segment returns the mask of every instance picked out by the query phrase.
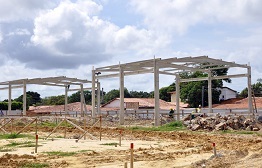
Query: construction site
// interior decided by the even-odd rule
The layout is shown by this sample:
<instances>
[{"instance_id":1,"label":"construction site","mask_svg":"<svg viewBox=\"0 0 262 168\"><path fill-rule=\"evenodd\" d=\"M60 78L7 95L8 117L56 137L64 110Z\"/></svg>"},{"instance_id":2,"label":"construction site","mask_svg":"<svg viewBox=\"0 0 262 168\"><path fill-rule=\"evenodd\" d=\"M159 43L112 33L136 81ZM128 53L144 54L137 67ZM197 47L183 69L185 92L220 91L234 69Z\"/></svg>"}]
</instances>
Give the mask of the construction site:
<instances>
[{"instance_id":1,"label":"construction site","mask_svg":"<svg viewBox=\"0 0 262 168\"><path fill-rule=\"evenodd\" d=\"M20 79L12 81L0 82L1 90L8 90L8 110L4 112L0 119L1 124L0 153L0 167L74 167L78 168L91 167L120 167L142 168L157 167L235 167L262 167L262 105L260 106L261 99L254 96L251 86L251 66L210 58L206 56L195 57L173 58L163 59L159 58L123 64L119 64L103 67L93 68L91 80L86 80L62 76L46 78ZM247 98L225 104L213 105L212 100L212 79L242 78L247 81L248 94ZM27 85L43 85L59 87L65 89L65 104L58 106L33 106L26 110L26 97ZM180 83L208 80L208 106L202 108L200 113L192 114L192 108L187 108L184 103L179 101L180 97ZM124 97L124 76L140 74L152 73L154 78L154 98L140 99L129 99ZM120 97L101 106L100 81L114 77L119 77ZM169 75L175 77L176 87L175 102L165 102L159 98L159 75ZM11 111L11 96L14 88L23 88L23 110ZM212 71L220 68L237 68L247 70L242 74L232 74L224 76L212 76ZM184 79L180 78L179 73L200 71L208 74L209 77ZM80 102L69 104L67 98L70 91L81 91ZM84 90L92 90L92 105L86 105L83 94ZM171 107L175 109L174 115L170 116L169 111Z\"/></svg>"}]
</instances>

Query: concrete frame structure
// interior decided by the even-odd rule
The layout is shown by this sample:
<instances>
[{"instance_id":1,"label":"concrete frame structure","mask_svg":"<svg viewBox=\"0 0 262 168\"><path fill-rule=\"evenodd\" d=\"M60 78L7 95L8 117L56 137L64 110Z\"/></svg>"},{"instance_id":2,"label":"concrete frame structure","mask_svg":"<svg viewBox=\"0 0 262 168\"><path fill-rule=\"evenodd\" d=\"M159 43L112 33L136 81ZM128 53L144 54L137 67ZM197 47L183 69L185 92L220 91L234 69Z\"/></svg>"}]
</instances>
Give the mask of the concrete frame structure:
<instances>
[{"instance_id":1,"label":"concrete frame structure","mask_svg":"<svg viewBox=\"0 0 262 168\"><path fill-rule=\"evenodd\" d=\"M251 88L251 66L244 64L237 64L234 62L229 62L218 59L209 58L208 56L197 56L199 57L170 58L166 59L156 58L148 60L134 62L130 63L114 65L97 68L92 70L92 86L95 91L95 80L106 78L116 77L120 77L120 112L119 116L120 120L120 124L124 124L124 76L149 73L154 73L154 89L155 105L155 109L154 118L155 126L158 126L160 122L159 105L159 74L162 74L176 76L176 92L177 90L176 106L177 120L180 120L180 109L179 105L180 91L180 86L179 88L181 82L199 81L208 80L208 102L209 112L212 112L212 80L217 79L236 78L243 77L247 77L248 92L249 106L249 112L252 113L253 109L252 105ZM212 70L221 69L225 68L247 68L247 74L240 74L221 76L212 76ZM200 71L208 74L208 77L198 78L184 79L180 79L179 74L185 72L195 72ZM92 101L93 110L95 107L95 100ZM95 74L99 72L101 75L95 77ZM95 117L95 109L92 114ZM92 98L96 97L92 94ZM100 102L98 102L98 106L100 106ZM95 94L94 92L91 93Z\"/></svg>"},{"instance_id":2,"label":"concrete frame structure","mask_svg":"<svg viewBox=\"0 0 262 168\"><path fill-rule=\"evenodd\" d=\"M0 82L0 86L6 86L4 87L0 87L0 90L4 90L8 89L9 90L8 95L8 112L10 115L11 107L11 97L12 89L15 88L19 88L23 87L23 115L26 115L26 86L29 84L46 85L51 86L64 87L65 89L65 112L68 112L67 103L68 105L67 99L68 101L68 91L81 91L81 98L80 96L81 102L81 116L83 116L83 109L84 99L83 90L87 90L92 88L83 88L83 85L87 83L92 83L91 81L78 79L76 78L69 78L64 76L60 76L58 77L36 78L32 79L22 79L10 81L2 82ZM70 85L75 85L81 87L77 89L69 89Z\"/></svg>"}]
</instances>

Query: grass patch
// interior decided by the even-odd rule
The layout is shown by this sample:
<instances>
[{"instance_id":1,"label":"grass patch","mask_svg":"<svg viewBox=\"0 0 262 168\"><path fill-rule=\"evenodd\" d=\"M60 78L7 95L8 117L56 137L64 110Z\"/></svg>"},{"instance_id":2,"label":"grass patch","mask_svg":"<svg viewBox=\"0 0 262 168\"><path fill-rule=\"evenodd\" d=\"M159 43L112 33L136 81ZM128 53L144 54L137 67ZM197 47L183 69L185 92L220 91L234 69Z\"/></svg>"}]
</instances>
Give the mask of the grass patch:
<instances>
[{"instance_id":1,"label":"grass patch","mask_svg":"<svg viewBox=\"0 0 262 168\"><path fill-rule=\"evenodd\" d=\"M12 142L9 144L5 145L5 147L35 147L35 143L31 141L27 141L25 142L20 142L22 143L18 142ZM38 145L38 147L40 146L42 145Z\"/></svg>"},{"instance_id":2,"label":"grass patch","mask_svg":"<svg viewBox=\"0 0 262 168\"><path fill-rule=\"evenodd\" d=\"M10 134L2 134L0 135L0 139L10 139L23 138L27 138L32 139L35 137L31 135L22 134L18 134L12 133Z\"/></svg>"},{"instance_id":3,"label":"grass patch","mask_svg":"<svg viewBox=\"0 0 262 168\"><path fill-rule=\"evenodd\" d=\"M99 145L102 145L115 146L119 144L119 143L114 142L112 143L104 143Z\"/></svg>"},{"instance_id":4,"label":"grass patch","mask_svg":"<svg viewBox=\"0 0 262 168\"><path fill-rule=\"evenodd\" d=\"M156 127L144 127L138 126L128 128L132 130L148 131L171 131L180 130L184 130L185 128L182 122L183 121L173 121L175 122L171 122L162 126Z\"/></svg>"},{"instance_id":5,"label":"grass patch","mask_svg":"<svg viewBox=\"0 0 262 168\"><path fill-rule=\"evenodd\" d=\"M92 150L81 150L77 152L81 153L90 152L95 152Z\"/></svg>"},{"instance_id":6,"label":"grass patch","mask_svg":"<svg viewBox=\"0 0 262 168\"><path fill-rule=\"evenodd\" d=\"M248 131L240 130L242 131L232 130L233 131L229 130L222 130L224 131L220 131L220 133L224 134L228 134L226 133L231 134L252 134L259 135L259 133L254 131Z\"/></svg>"},{"instance_id":7,"label":"grass patch","mask_svg":"<svg viewBox=\"0 0 262 168\"><path fill-rule=\"evenodd\" d=\"M56 127L59 123L58 121L57 125L55 122L49 122L45 121L46 122L42 122L40 125L40 127L48 127L52 128ZM70 124L66 122L64 122L59 126L62 127L70 127L68 128L75 127Z\"/></svg>"},{"instance_id":8,"label":"grass patch","mask_svg":"<svg viewBox=\"0 0 262 168\"><path fill-rule=\"evenodd\" d=\"M28 163L24 164L20 167L23 168L42 168L49 167L49 164L45 163Z\"/></svg>"},{"instance_id":9,"label":"grass patch","mask_svg":"<svg viewBox=\"0 0 262 168\"><path fill-rule=\"evenodd\" d=\"M0 147L0 152L10 152L15 150L12 148Z\"/></svg>"},{"instance_id":10,"label":"grass patch","mask_svg":"<svg viewBox=\"0 0 262 168\"><path fill-rule=\"evenodd\" d=\"M52 151L50 152L43 152L45 153L52 156L54 155L59 156L72 156L78 153L74 152L68 152L56 151Z\"/></svg>"}]
</instances>

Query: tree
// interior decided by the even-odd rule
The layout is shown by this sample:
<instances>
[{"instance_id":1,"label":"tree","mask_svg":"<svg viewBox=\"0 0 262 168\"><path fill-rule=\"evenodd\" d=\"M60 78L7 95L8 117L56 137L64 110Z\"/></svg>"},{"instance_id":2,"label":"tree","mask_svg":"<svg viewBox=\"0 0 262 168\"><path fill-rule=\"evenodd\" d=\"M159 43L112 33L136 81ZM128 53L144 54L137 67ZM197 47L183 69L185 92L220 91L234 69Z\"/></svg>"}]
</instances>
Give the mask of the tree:
<instances>
[{"instance_id":1,"label":"tree","mask_svg":"<svg viewBox=\"0 0 262 168\"><path fill-rule=\"evenodd\" d=\"M119 90L114 89L105 94L104 98L104 102L108 102L116 98L119 98L120 97L120 93ZM124 97L126 98L130 98L131 97L130 94L126 88L124 88Z\"/></svg>"},{"instance_id":2,"label":"tree","mask_svg":"<svg viewBox=\"0 0 262 168\"><path fill-rule=\"evenodd\" d=\"M42 100L39 93L30 91L28 91L27 93L26 91L27 105L28 105L30 106L34 104L41 103ZM13 100L15 101L20 102L23 102L23 95L21 95L17 98Z\"/></svg>"},{"instance_id":3,"label":"tree","mask_svg":"<svg viewBox=\"0 0 262 168\"><path fill-rule=\"evenodd\" d=\"M42 100L42 104L45 105L64 105L65 103L65 95L60 95L56 96L46 97Z\"/></svg>"},{"instance_id":4,"label":"tree","mask_svg":"<svg viewBox=\"0 0 262 168\"><path fill-rule=\"evenodd\" d=\"M166 87L162 87L159 91L159 98L166 101L170 102L171 100L171 96L169 92L175 91L176 89L175 83L172 83L172 84Z\"/></svg>"},{"instance_id":5,"label":"tree","mask_svg":"<svg viewBox=\"0 0 262 168\"><path fill-rule=\"evenodd\" d=\"M208 85L208 81L197 81L193 82L189 82L181 83L180 88L181 86L181 97L182 101L189 103L189 107L197 107L202 104L202 88L204 85L204 106L208 105L208 89L207 91ZM211 84L212 90L212 102L215 103L219 103L219 97L220 93L221 93L219 89L223 86L223 80L220 79L218 80L212 80L212 86ZM208 75L207 73L203 73L203 72L198 71L196 72L191 72L180 74L180 77L185 79L192 78L207 77ZM213 70L211 75L214 76L219 76L226 75L228 71L228 69L224 68L223 69ZM230 79L226 79L224 81L231 83L230 82L232 81Z\"/></svg>"},{"instance_id":6,"label":"tree","mask_svg":"<svg viewBox=\"0 0 262 168\"><path fill-rule=\"evenodd\" d=\"M149 98L151 96L150 93L141 91L137 92L139 91L130 91L130 97L133 98Z\"/></svg>"},{"instance_id":7,"label":"tree","mask_svg":"<svg viewBox=\"0 0 262 168\"><path fill-rule=\"evenodd\" d=\"M254 84L251 85L252 88L254 92L254 95L257 97L262 97L262 84L258 79L258 82ZM244 98L248 97L248 89L247 87L241 91L240 96L240 97Z\"/></svg>"},{"instance_id":8,"label":"tree","mask_svg":"<svg viewBox=\"0 0 262 168\"><path fill-rule=\"evenodd\" d=\"M71 103L76 102L80 102L81 100L80 94L81 92L79 91L75 93L74 93L70 96L68 98L68 102ZM85 100L86 105L87 104L91 104L92 102L92 92L90 91L83 91Z\"/></svg>"}]
</instances>

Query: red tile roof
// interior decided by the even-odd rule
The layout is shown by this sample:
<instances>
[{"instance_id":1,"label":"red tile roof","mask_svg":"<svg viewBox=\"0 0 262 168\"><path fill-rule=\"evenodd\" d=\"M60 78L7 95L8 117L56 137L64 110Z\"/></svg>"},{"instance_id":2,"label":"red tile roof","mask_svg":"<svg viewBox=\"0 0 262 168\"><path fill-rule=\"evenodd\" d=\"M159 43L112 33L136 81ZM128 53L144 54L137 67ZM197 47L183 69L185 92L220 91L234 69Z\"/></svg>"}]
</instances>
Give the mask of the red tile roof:
<instances>
[{"instance_id":1,"label":"red tile roof","mask_svg":"<svg viewBox=\"0 0 262 168\"><path fill-rule=\"evenodd\" d=\"M233 109L248 108L248 98L245 98L241 99L238 98L234 99L228 100L220 104L215 104L214 103L213 108L218 108L223 109L221 108L226 109L224 108ZM257 108L262 108L262 97L255 97L256 104Z\"/></svg>"}]
</instances>

